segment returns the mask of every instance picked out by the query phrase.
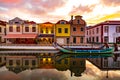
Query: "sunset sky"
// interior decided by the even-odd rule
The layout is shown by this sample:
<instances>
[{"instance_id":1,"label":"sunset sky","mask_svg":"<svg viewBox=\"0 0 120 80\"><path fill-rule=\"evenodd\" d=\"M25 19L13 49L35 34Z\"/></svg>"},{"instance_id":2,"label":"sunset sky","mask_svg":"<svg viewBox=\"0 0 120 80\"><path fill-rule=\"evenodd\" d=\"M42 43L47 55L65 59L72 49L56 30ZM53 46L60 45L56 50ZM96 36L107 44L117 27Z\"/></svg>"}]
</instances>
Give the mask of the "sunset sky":
<instances>
[{"instance_id":1,"label":"sunset sky","mask_svg":"<svg viewBox=\"0 0 120 80\"><path fill-rule=\"evenodd\" d=\"M86 20L87 24L90 25L105 21L106 20L120 20L120 0L0 0L0 20L5 20L7 21L14 18L15 17L20 17L22 19L28 20L32 20L39 23L45 22L49 21L55 23L59 20L61 19L70 20L71 17L69 16L74 15L82 15L84 20Z\"/></svg>"}]
</instances>

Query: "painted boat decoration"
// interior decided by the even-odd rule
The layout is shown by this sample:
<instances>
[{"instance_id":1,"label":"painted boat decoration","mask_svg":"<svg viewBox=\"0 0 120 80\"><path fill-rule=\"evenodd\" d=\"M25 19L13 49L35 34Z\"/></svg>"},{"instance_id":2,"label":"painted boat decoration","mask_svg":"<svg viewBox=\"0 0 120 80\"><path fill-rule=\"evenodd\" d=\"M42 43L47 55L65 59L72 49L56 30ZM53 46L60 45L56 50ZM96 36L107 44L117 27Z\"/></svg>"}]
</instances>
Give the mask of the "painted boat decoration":
<instances>
[{"instance_id":1,"label":"painted boat decoration","mask_svg":"<svg viewBox=\"0 0 120 80\"><path fill-rule=\"evenodd\" d=\"M85 53L82 55L89 54L112 54L114 52L114 48L110 47L112 48L97 48L99 49L95 48L91 48L87 49L83 48L84 49L80 48L82 49L73 49L71 48L67 49L56 43L54 46L62 52L65 53L70 53L68 54L73 53L75 54L79 53L77 54Z\"/></svg>"}]
</instances>

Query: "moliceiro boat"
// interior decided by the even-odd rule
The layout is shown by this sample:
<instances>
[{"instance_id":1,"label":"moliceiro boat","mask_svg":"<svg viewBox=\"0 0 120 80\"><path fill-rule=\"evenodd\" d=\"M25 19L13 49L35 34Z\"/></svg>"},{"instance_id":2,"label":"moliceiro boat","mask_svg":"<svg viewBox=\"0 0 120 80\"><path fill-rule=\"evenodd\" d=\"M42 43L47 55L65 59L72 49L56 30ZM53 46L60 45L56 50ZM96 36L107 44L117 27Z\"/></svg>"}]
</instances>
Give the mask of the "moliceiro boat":
<instances>
[{"instance_id":1,"label":"moliceiro boat","mask_svg":"<svg viewBox=\"0 0 120 80\"><path fill-rule=\"evenodd\" d=\"M114 52L114 48L113 47L109 48L107 45L105 49L104 46L106 45L99 47L101 48L65 48L57 43L54 43L54 46L61 51L61 52L71 54L69 53L78 54L84 55L89 54L93 55L92 54L94 55L99 54L112 54Z\"/></svg>"}]
</instances>

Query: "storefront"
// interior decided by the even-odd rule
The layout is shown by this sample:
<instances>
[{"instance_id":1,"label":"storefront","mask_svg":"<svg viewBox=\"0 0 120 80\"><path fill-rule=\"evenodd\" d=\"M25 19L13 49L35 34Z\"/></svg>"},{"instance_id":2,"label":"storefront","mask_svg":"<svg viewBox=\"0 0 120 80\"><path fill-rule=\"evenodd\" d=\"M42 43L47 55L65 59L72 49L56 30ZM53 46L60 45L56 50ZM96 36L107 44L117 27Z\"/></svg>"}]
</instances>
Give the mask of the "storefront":
<instances>
[{"instance_id":1,"label":"storefront","mask_svg":"<svg viewBox=\"0 0 120 80\"><path fill-rule=\"evenodd\" d=\"M54 41L54 34L40 34L37 39L38 39L38 43L41 44L52 44Z\"/></svg>"},{"instance_id":2,"label":"storefront","mask_svg":"<svg viewBox=\"0 0 120 80\"><path fill-rule=\"evenodd\" d=\"M9 34L4 37L5 39L6 37L6 43L20 44L35 44L36 42L36 36L38 35L34 34Z\"/></svg>"}]
</instances>

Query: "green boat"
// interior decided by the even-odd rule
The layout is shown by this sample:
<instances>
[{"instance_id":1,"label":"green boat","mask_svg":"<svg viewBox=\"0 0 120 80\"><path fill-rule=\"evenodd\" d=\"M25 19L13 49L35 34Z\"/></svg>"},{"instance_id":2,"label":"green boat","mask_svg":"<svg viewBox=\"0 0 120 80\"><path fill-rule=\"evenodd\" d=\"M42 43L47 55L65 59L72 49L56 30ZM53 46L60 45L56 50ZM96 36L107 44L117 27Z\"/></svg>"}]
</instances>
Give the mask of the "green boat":
<instances>
[{"instance_id":1,"label":"green boat","mask_svg":"<svg viewBox=\"0 0 120 80\"><path fill-rule=\"evenodd\" d=\"M112 54L114 52L114 48L113 47L109 48L77 48L79 49L70 48L66 49L68 48L65 48L58 44L55 44L55 47L61 51L61 52L71 54L78 54L85 55L92 54L90 55L103 54L107 54L105 55Z\"/></svg>"}]
</instances>

